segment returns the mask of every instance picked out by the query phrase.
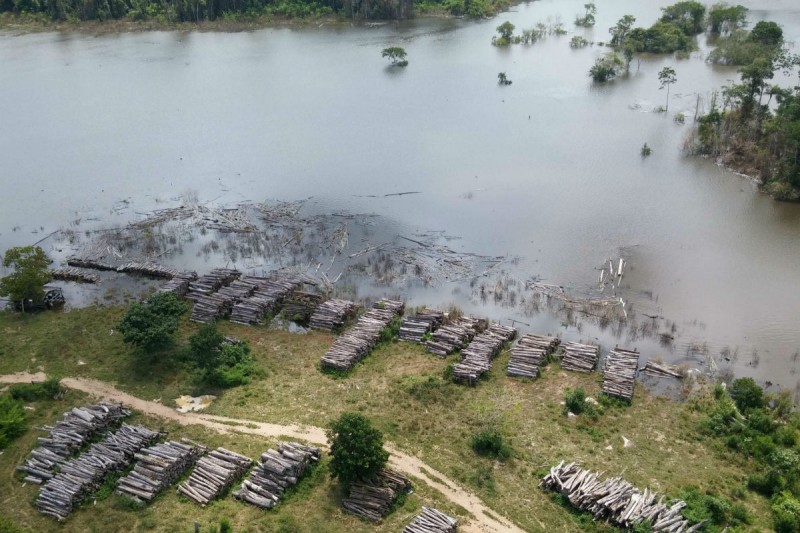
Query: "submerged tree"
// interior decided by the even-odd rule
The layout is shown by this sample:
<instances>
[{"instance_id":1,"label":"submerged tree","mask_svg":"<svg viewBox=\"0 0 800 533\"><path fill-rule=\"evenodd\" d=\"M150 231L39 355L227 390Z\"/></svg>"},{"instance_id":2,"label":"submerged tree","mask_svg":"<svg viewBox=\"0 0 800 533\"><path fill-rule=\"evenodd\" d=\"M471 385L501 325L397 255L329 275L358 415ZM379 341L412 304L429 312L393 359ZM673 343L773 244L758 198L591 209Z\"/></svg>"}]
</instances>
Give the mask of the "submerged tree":
<instances>
[{"instance_id":1,"label":"submerged tree","mask_svg":"<svg viewBox=\"0 0 800 533\"><path fill-rule=\"evenodd\" d=\"M612 46L619 48L623 45L627 36L636 20L635 16L629 15L624 15L609 31L612 37L611 42Z\"/></svg>"},{"instance_id":2,"label":"submerged tree","mask_svg":"<svg viewBox=\"0 0 800 533\"><path fill-rule=\"evenodd\" d=\"M515 27L510 21L506 21L496 28L496 30L500 36L499 38L494 37L493 44L502 46L507 45L511 43L513 39L513 34Z\"/></svg>"},{"instance_id":3,"label":"submerged tree","mask_svg":"<svg viewBox=\"0 0 800 533\"><path fill-rule=\"evenodd\" d=\"M508 85L512 84L512 81L508 79L506 74L505 72L502 72L498 73L498 84L501 85Z\"/></svg>"},{"instance_id":4,"label":"submerged tree","mask_svg":"<svg viewBox=\"0 0 800 533\"><path fill-rule=\"evenodd\" d=\"M382 57L387 58L391 61L392 66L399 66L403 67L408 65L408 61L406 59L407 53L403 48L399 47L387 47L382 50Z\"/></svg>"},{"instance_id":5,"label":"submerged tree","mask_svg":"<svg viewBox=\"0 0 800 533\"><path fill-rule=\"evenodd\" d=\"M53 262L47 256L42 248L37 246L13 247L6 251L3 261L3 267L14 269L12 273L0 279L0 296L9 297L12 303L19 306L24 312L26 303L40 303L45 297L44 285L53 279L48 267Z\"/></svg>"},{"instance_id":6,"label":"submerged tree","mask_svg":"<svg viewBox=\"0 0 800 533\"><path fill-rule=\"evenodd\" d=\"M623 63L617 54L613 53L609 53L602 57L597 59L591 68L589 74L595 82L605 82L610 80L617 76L618 70L622 65Z\"/></svg>"},{"instance_id":7,"label":"submerged tree","mask_svg":"<svg viewBox=\"0 0 800 533\"><path fill-rule=\"evenodd\" d=\"M741 5L732 6L725 3L713 4L708 13L708 21L711 33L723 34L730 33L744 26L745 25L748 12L747 8Z\"/></svg>"},{"instance_id":8,"label":"submerged tree","mask_svg":"<svg viewBox=\"0 0 800 533\"><path fill-rule=\"evenodd\" d=\"M597 9L594 3L588 3L584 4L585 12L583 17L576 17L575 24L582 27L590 27L594 26L595 22L595 16Z\"/></svg>"},{"instance_id":9,"label":"submerged tree","mask_svg":"<svg viewBox=\"0 0 800 533\"><path fill-rule=\"evenodd\" d=\"M659 72L658 77L660 84L660 89L667 88L666 106L665 110L668 111L669 101L669 93L670 85L677 81L676 73L674 69L670 67L665 67Z\"/></svg>"}]
</instances>

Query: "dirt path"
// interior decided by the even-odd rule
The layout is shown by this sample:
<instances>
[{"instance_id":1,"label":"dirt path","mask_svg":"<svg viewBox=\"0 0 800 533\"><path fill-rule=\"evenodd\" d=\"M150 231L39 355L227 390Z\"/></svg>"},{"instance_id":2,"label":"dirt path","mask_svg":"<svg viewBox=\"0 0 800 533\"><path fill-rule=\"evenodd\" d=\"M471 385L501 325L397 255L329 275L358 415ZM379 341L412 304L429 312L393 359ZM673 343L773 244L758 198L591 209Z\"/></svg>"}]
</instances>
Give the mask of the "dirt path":
<instances>
[{"instance_id":1,"label":"dirt path","mask_svg":"<svg viewBox=\"0 0 800 533\"><path fill-rule=\"evenodd\" d=\"M141 399L119 390L110 384L85 378L65 378L60 381L63 386L85 392L105 400L121 402L144 413L161 417L184 425L199 424L223 433L234 431L268 437L283 436L303 440L317 445L328 446L324 429L314 426L282 425L196 413L179 413L174 409L158 403ZM403 473L420 479L443 495L450 501L468 510L476 517L458 528L465 533L523 533L522 529L488 508L479 498L460 487L446 476L416 458L401 451L391 444L387 444L386 448L390 453L389 463L391 467ZM0 383L17 383L45 380L45 374L18 373L0 376Z\"/></svg>"}]
</instances>

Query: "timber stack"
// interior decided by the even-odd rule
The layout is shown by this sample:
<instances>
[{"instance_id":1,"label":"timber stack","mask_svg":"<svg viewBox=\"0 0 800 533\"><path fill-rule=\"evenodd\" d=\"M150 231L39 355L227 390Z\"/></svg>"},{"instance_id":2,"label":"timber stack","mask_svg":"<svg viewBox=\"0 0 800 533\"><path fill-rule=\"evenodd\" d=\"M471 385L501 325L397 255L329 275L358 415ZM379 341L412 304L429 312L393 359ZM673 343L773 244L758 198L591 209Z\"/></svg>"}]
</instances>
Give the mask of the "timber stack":
<instances>
[{"instance_id":1,"label":"timber stack","mask_svg":"<svg viewBox=\"0 0 800 533\"><path fill-rule=\"evenodd\" d=\"M274 314L282 306L285 299L288 295L303 285L303 281L297 276L287 273L279 273L275 279L268 279L259 286L251 296L242 299L233 306L230 319L233 322L245 325L255 325L261 323L267 314Z\"/></svg>"},{"instance_id":2,"label":"timber stack","mask_svg":"<svg viewBox=\"0 0 800 533\"><path fill-rule=\"evenodd\" d=\"M484 332L477 335L461 353L462 360L453 367L452 374L454 381L475 385L482 376L491 369L491 362L500 352L505 344L515 338L517 333L515 328L494 323L490 325Z\"/></svg>"},{"instance_id":3,"label":"timber stack","mask_svg":"<svg viewBox=\"0 0 800 533\"><path fill-rule=\"evenodd\" d=\"M137 461L133 470L126 476L120 479L117 488L117 494L128 496L137 500L152 501L156 495L173 483L207 451L206 446L189 444L185 442L167 441L144 449L133 456Z\"/></svg>"},{"instance_id":4,"label":"timber stack","mask_svg":"<svg viewBox=\"0 0 800 533\"><path fill-rule=\"evenodd\" d=\"M51 275L54 280L73 281L74 282L95 284L99 282L100 278L96 275L78 268L68 267L67 268L55 269L50 272Z\"/></svg>"},{"instance_id":5,"label":"timber stack","mask_svg":"<svg viewBox=\"0 0 800 533\"><path fill-rule=\"evenodd\" d=\"M206 294L210 294L229 284L241 276L241 272L231 269L217 268L189 283L189 290L186 296L188 300L195 300L201 295Z\"/></svg>"},{"instance_id":6,"label":"timber stack","mask_svg":"<svg viewBox=\"0 0 800 533\"><path fill-rule=\"evenodd\" d=\"M544 487L563 494L575 508L592 514L596 520L604 520L627 530L642 522L650 522L652 532L675 532L692 533L703 527L703 521L691 527L689 521L682 516L681 511L687 504L681 500L671 500L669 504L665 503L666 497L648 489L641 491L620 477L601 479L600 473L585 470L575 463L566 464L562 461L559 465L552 467L542 481Z\"/></svg>"},{"instance_id":7,"label":"timber stack","mask_svg":"<svg viewBox=\"0 0 800 533\"><path fill-rule=\"evenodd\" d=\"M146 261L144 262L130 262L117 267L116 271L123 273L140 275L149 277L171 279L180 274L179 270L152 262Z\"/></svg>"},{"instance_id":8,"label":"timber stack","mask_svg":"<svg viewBox=\"0 0 800 533\"><path fill-rule=\"evenodd\" d=\"M648 360L642 372L659 377L669 377L681 379L684 377L684 373L682 373L678 367Z\"/></svg>"},{"instance_id":9,"label":"timber stack","mask_svg":"<svg viewBox=\"0 0 800 533\"><path fill-rule=\"evenodd\" d=\"M371 481L365 482L353 483L350 488L348 497L343 500L342 505L345 510L360 517L376 522L381 520L389 511L399 495L410 490L411 484L407 478L392 470L384 469L377 474Z\"/></svg>"},{"instance_id":10,"label":"timber stack","mask_svg":"<svg viewBox=\"0 0 800 533\"><path fill-rule=\"evenodd\" d=\"M361 316L354 327L336 339L331 347L321 359L321 364L324 368L347 371L351 369L355 364L372 351L380 339L381 331L403 313L404 303L400 301L382 299L374 304L372 308Z\"/></svg>"},{"instance_id":11,"label":"timber stack","mask_svg":"<svg viewBox=\"0 0 800 533\"><path fill-rule=\"evenodd\" d=\"M181 297L185 297L189 290L190 283L198 279L197 273L192 271L184 271L178 273L157 290L160 292L171 292Z\"/></svg>"},{"instance_id":12,"label":"timber stack","mask_svg":"<svg viewBox=\"0 0 800 533\"><path fill-rule=\"evenodd\" d=\"M92 258L82 258L73 256L67 259L67 265L73 267L85 268L103 271L116 271L117 267L108 263L103 262L98 259Z\"/></svg>"},{"instance_id":13,"label":"timber stack","mask_svg":"<svg viewBox=\"0 0 800 533\"><path fill-rule=\"evenodd\" d=\"M38 428L48 432L47 437L38 437L38 447L32 451L22 466L16 468L26 474L24 481L34 483L38 485L54 477L55 468L69 460L74 452L81 448L95 436L115 425L122 419L130 414L129 410L116 403L99 403L99 404L76 408L64 413L63 418L53 426L45 426Z\"/></svg>"},{"instance_id":14,"label":"timber stack","mask_svg":"<svg viewBox=\"0 0 800 533\"><path fill-rule=\"evenodd\" d=\"M312 462L317 462L321 456L319 448L307 446L294 442L279 443L277 451L271 449L261 455L260 464L255 467L248 478L244 481L239 490L233 493L234 498L238 499L264 509L269 509L278 503L286 490L297 483Z\"/></svg>"},{"instance_id":15,"label":"timber stack","mask_svg":"<svg viewBox=\"0 0 800 533\"><path fill-rule=\"evenodd\" d=\"M441 512L436 509L423 506L422 511L415 519L404 528L403 533L455 533L457 530L457 520Z\"/></svg>"},{"instance_id":16,"label":"timber stack","mask_svg":"<svg viewBox=\"0 0 800 533\"><path fill-rule=\"evenodd\" d=\"M561 368L565 370L584 372L592 372L595 368L597 364L599 356L599 347L595 345L582 344L574 342L567 342L562 345L564 349L564 353L561 364Z\"/></svg>"},{"instance_id":17,"label":"timber stack","mask_svg":"<svg viewBox=\"0 0 800 533\"><path fill-rule=\"evenodd\" d=\"M309 324L312 329L324 330L333 332L341 329L347 320L354 317L359 307L358 304L348 300L338 299L333 299L322 303L311 316Z\"/></svg>"},{"instance_id":18,"label":"timber stack","mask_svg":"<svg viewBox=\"0 0 800 533\"><path fill-rule=\"evenodd\" d=\"M627 350L619 348L614 348L609 354L606 359L603 375L603 380L602 389L605 394L623 399L629 402L633 399L635 381L638 370L639 353L635 351Z\"/></svg>"},{"instance_id":19,"label":"timber stack","mask_svg":"<svg viewBox=\"0 0 800 533\"><path fill-rule=\"evenodd\" d=\"M183 494L196 503L205 506L217 497L228 488L251 467L252 459L221 447L219 447L198 461L189 478L178 486L178 492Z\"/></svg>"},{"instance_id":20,"label":"timber stack","mask_svg":"<svg viewBox=\"0 0 800 533\"><path fill-rule=\"evenodd\" d=\"M118 431L107 436L103 441L93 444L87 452L70 461L62 464L59 471L54 477L43 484L35 503L36 508L42 513L61 521L88 496L98 488L106 476L112 472L122 470L130 464L136 452L159 439L160 433L141 426L132 426L124 423Z\"/></svg>"},{"instance_id":21,"label":"timber stack","mask_svg":"<svg viewBox=\"0 0 800 533\"><path fill-rule=\"evenodd\" d=\"M431 333L440 327L444 319L444 313L436 309L424 308L413 315L405 317L401 325L399 332L399 339L412 342L422 343L426 334Z\"/></svg>"},{"instance_id":22,"label":"timber stack","mask_svg":"<svg viewBox=\"0 0 800 533\"><path fill-rule=\"evenodd\" d=\"M218 292L207 294L198 294L194 300L195 301L190 318L191 321L202 323L210 323L230 313L234 304L242 299L252 295L259 285L265 279L244 276L240 279L235 279L228 285L223 286Z\"/></svg>"},{"instance_id":23,"label":"timber stack","mask_svg":"<svg viewBox=\"0 0 800 533\"><path fill-rule=\"evenodd\" d=\"M282 310L283 317L294 322L307 323L314 312L324 300L323 295L316 293L304 291L295 291L286 297Z\"/></svg>"},{"instance_id":24,"label":"timber stack","mask_svg":"<svg viewBox=\"0 0 800 533\"><path fill-rule=\"evenodd\" d=\"M486 329L488 322L484 319L479 319L472 317L463 316L456 319L450 323L439 328L432 333L431 339L425 342L427 350L441 357L446 357L454 352L465 348L476 335Z\"/></svg>"},{"instance_id":25,"label":"timber stack","mask_svg":"<svg viewBox=\"0 0 800 533\"><path fill-rule=\"evenodd\" d=\"M560 343L560 339L556 337L531 334L527 334L520 338L516 345L511 349L511 357L507 369L507 376L518 377L535 378L539 376L541 367L548 362L551 355Z\"/></svg>"}]
</instances>

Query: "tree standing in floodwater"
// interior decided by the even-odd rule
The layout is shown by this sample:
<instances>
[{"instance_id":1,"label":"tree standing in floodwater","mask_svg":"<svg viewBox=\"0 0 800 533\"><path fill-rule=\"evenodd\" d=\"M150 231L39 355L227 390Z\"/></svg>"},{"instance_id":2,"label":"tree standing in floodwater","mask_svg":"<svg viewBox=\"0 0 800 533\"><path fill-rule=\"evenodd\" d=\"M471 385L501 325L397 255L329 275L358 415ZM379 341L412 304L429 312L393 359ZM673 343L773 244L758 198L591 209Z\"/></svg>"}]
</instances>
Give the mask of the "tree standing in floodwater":
<instances>
[{"instance_id":1,"label":"tree standing in floodwater","mask_svg":"<svg viewBox=\"0 0 800 533\"><path fill-rule=\"evenodd\" d=\"M667 88L667 92L666 105L665 111L668 111L669 99L669 86L677 81L676 73L674 69L670 67L665 67L658 73L658 78L661 84L660 89Z\"/></svg>"}]
</instances>

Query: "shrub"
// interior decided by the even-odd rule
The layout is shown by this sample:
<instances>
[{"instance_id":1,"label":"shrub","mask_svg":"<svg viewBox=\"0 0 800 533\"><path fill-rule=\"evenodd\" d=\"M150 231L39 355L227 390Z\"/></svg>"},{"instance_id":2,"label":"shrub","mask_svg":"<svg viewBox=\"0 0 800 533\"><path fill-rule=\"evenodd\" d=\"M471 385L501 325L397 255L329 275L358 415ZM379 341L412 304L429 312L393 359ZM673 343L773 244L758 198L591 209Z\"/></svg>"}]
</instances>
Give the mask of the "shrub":
<instances>
[{"instance_id":1,"label":"shrub","mask_svg":"<svg viewBox=\"0 0 800 533\"><path fill-rule=\"evenodd\" d=\"M250 348L248 342L240 342L236 344L226 344L224 336L217 331L215 324L208 324L201 327L196 334L191 337L187 358L189 362L199 370L202 381L210 385L225 388L233 387L248 383L251 375L255 373L255 368L250 352Z\"/></svg>"},{"instance_id":2,"label":"shrub","mask_svg":"<svg viewBox=\"0 0 800 533\"><path fill-rule=\"evenodd\" d=\"M775 497L772 504L773 521L774 528L777 533L795 533L800 531L800 502L787 492L782 492Z\"/></svg>"},{"instance_id":3,"label":"shrub","mask_svg":"<svg viewBox=\"0 0 800 533\"><path fill-rule=\"evenodd\" d=\"M372 426L369 420L362 415L355 413L343 413L337 420L332 423L327 434L330 446L331 459L329 468L333 478L338 478L345 486L349 486L352 482L373 477L384 467L388 460L388 453L383 447L383 436L381 432Z\"/></svg>"},{"instance_id":4,"label":"shrub","mask_svg":"<svg viewBox=\"0 0 800 533\"><path fill-rule=\"evenodd\" d=\"M575 389L567 389L565 396L565 412L571 412L575 414L581 414L585 409L587 404L586 401L586 394L583 388L579 388Z\"/></svg>"},{"instance_id":5,"label":"shrub","mask_svg":"<svg viewBox=\"0 0 800 533\"><path fill-rule=\"evenodd\" d=\"M570 47L575 48L582 48L587 46L590 44L588 40L581 36L576 35L571 38L570 43Z\"/></svg>"},{"instance_id":6,"label":"shrub","mask_svg":"<svg viewBox=\"0 0 800 533\"><path fill-rule=\"evenodd\" d=\"M617 54L611 53L597 59L594 64L590 69L589 76L596 82L605 82L610 80L617 76L619 68L624 64Z\"/></svg>"},{"instance_id":7,"label":"shrub","mask_svg":"<svg viewBox=\"0 0 800 533\"><path fill-rule=\"evenodd\" d=\"M729 393L740 412L745 413L750 409L761 408L765 406L765 401L763 391L755 382L752 378L738 378L732 382Z\"/></svg>"},{"instance_id":8,"label":"shrub","mask_svg":"<svg viewBox=\"0 0 800 533\"><path fill-rule=\"evenodd\" d=\"M27 427L25 421L25 413L21 402L9 396L4 395L0 397L0 449L4 448L13 440L25 433Z\"/></svg>"},{"instance_id":9,"label":"shrub","mask_svg":"<svg viewBox=\"0 0 800 533\"><path fill-rule=\"evenodd\" d=\"M133 302L118 324L118 329L123 335L124 342L137 346L145 350L150 351L162 348L171 343L178 328L180 316L188 309L187 305L183 302L173 293L159 293L150 297L143 303Z\"/></svg>"},{"instance_id":10,"label":"shrub","mask_svg":"<svg viewBox=\"0 0 800 533\"><path fill-rule=\"evenodd\" d=\"M472 436L471 443L472 448L477 454L503 459L510 457L513 451L500 432L496 429L487 429L479 432Z\"/></svg>"},{"instance_id":11,"label":"shrub","mask_svg":"<svg viewBox=\"0 0 800 533\"><path fill-rule=\"evenodd\" d=\"M12 398L24 401L28 401L53 400L61 391L60 380L56 378L50 378L41 383L23 383L15 384L10 387L10 391Z\"/></svg>"},{"instance_id":12,"label":"shrub","mask_svg":"<svg viewBox=\"0 0 800 533\"><path fill-rule=\"evenodd\" d=\"M697 487L690 486L680 492L679 497L686 502L686 506L682 511L684 517L693 523L706 522L705 531L718 531L723 527L749 523L750 519L743 507L733 505L723 497L700 493ZM720 527L708 527L711 525Z\"/></svg>"}]
</instances>

